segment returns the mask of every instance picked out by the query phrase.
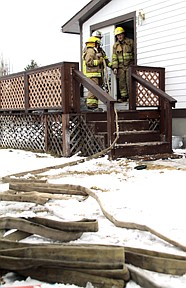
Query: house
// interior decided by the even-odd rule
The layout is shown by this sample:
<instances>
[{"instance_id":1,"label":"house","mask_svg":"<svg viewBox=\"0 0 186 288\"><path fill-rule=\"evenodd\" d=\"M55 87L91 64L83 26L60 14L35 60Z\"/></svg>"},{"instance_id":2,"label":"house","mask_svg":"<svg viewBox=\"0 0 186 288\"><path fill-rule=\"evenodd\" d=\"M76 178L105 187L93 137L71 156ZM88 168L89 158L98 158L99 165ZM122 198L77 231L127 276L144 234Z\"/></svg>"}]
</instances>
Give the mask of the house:
<instances>
[{"instance_id":1,"label":"house","mask_svg":"<svg viewBox=\"0 0 186 288\"><path fill-rule=\"evenodd\" d=\"M129 1L123 0L92 0L82 9L67 22L62 27L62 33L80 34L81 52L84 44L93 31L100 30L103 34L103 45L110 59L112 54L112 46L115 40L114 35L114 28L121 25L125 30L128 37L133 38L135 46L135 61L136 65L155 67L161 67L165 68L165 92L177 100L176 107L173 108L172 131L172 135L182 136L184 140L184 146L186 146L186 55L186 33L185 29L186 23L186 0L180 0L175 1L171 0L133 0ZM117 89L117 84L113 74L110 70L112 97L116 97Z\"/></svg>"}]
</instances>

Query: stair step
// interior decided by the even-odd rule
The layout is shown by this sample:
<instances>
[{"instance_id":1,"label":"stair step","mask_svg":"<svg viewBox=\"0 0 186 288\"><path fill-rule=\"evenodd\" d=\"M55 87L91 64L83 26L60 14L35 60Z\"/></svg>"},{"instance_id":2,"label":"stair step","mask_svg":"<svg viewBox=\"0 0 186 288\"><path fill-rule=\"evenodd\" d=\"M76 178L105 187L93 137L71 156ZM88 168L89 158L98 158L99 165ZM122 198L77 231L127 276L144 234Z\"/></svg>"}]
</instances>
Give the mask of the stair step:
<instances>
[{"instance_id":1,"label":"stair step","mask_svg":"<svg viewBox=\"0 0 186 288\"><path fill-rule=\"evenodd\" d=\"M149 124L148 120L120 120L118 121L119 131L133 131L133 130L137 131L144 130L148 130L149 128Z\"/></svg>"},{"instance_id":2,"label":"stair step","mask_svg":"<svg viewBox=\"0 0 186 288\"><path fill-rule=\"evenodd\" d=\"M143 130L138 131L134 130L136 131L123 131L119 132L119 139L117 140L117 144L127 144L143 142L149 142L160 141L160 136L159 131ZM105 146L107 146L107 132L99 132L95 135L99 135L102 136L105 140Z\"/></svg>"},{"instance_id":3,"label":"stair step","mask_svg":"<svg viewBox=\"0 0 186 288\"><path fill-rule=\"evenodd\" d=\"M155 146L165 144L169 143L168 142L156 141L150 142L152 141L148 142L150 141L146 142L141 142L131 143L117 144L114 146L119 147L132 147L139 146L137 147L144 146L142 147L146 146L150 146L148 145L153 146Z\"/></svg>"},{"instance_id":4,"label":"stair step","mask_svg":"<svg viewBox=\"0 0 186 288\"><path fill-rule=\"evenodd\" d=\"M139 119L139 116L138 111L134 110L127 110L129 111L125 111L124 113L120 111L117 112L118 118L120 120L125 120L129 119L127 120L134 119L132 120L137 119L135 120ZM89 113L85 112L86 116L87 122L90 121L94 121L95 119L98 120L105 120L106 122L107 118L107 113L105 112L87 112Z\"/></svg>"},{"instance_id":5,"label":"stair step","mask_svg":"<svg viewBox=\"0 0 186 288\"><path fill-rule=\"evenodd\" d=\"M172 154L172 148L171 143L160 141L163 140L159 130L149 130L149 119L158 119L159 115L159 111L129 111L124 112L118 111L118 123L119 137L115 146L110 152L111 158L114 159L125 157L141 156L146 155L151 155L168 153ZM99 113L89 113L85 115L87 123L91 131L95 136L99 136L101 142L105 148L109 145L108 141L107 120L107 116L105 112Z\"/></svg>"},{"instance_id":6,"label":"stair step","mask_svg":"<svg viewBox=\"0 0 186 288\"><path fill-rule=\"evenodd\" d=\"M143 130L138 131L134 130L132 131L125 131L119 132L119 138L117 142L117 143L121 144L134 143L139 142L143 142L160 141L160 135L159 131Z\"/></svg>"},{"instance_id":7,"label":"stair step","mask_svg":"<svg viewBox=\"0 0 186 288\"><path fill-rule=\"evenodd\" d=\"M116 143L115 148L113 151L113 159L116 159L120 157L140 156L143 155L150 155L157 154L157 152L161 154L162 153L172 153L172 151L170 143L166 142L157 141L153 142L143 142L133 143L121 144L117 144Z\"/></svg>"},{"instance_id":8,"label":"stair step","mask_svg":"<svg viewBox=\"0 0 186 288\"><path fill-rule=\"evenodd\" d=\"M131 131L136 130L134 131L144 130L148 130L149 128L149 124L148 120L118 120L119 131ZM88 124L93 128L95 133L102 132L106 132L107 130L107 121L103 121L104 120L100 121L89 121Z\"/></svg>"}]
</instances>

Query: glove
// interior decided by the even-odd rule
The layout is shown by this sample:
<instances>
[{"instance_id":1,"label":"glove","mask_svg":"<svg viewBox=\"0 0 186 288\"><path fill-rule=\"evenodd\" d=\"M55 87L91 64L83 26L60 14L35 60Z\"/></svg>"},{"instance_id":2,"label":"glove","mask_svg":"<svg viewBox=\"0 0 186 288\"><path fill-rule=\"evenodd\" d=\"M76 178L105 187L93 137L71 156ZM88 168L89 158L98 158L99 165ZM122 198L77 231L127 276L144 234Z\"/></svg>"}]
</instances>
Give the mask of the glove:
<instances>
[{"instance_id":1,"label":"glove","mask_svg":"<svg viewBox=\"0 0 186 288\"><path fill-rule=\"evenodd\" d=\"M117 74L117 69L115 68L114 67L113 72L116 76Z\"/></svg>"}]
</instances>

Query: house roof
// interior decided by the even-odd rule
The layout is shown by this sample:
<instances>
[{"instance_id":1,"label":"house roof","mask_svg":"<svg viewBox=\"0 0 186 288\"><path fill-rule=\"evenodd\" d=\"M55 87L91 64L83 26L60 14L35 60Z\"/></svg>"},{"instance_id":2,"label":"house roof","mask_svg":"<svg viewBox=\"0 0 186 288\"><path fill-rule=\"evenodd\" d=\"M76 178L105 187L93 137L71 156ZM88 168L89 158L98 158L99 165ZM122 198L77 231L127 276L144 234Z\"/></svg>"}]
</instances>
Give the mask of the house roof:
<instances>
[{"instance_id":1,"label":"house roof","mask_svg":"<svg viewBox=\"0 0 186 288\"><path fill-rule=\"evenodd\" d=\"M61 27L61 29L63 33L80 34L80 26L85 22L97 12L110 2L112 0L92 0L78 12L68 21Z\"/></svg>"}]
</instances>

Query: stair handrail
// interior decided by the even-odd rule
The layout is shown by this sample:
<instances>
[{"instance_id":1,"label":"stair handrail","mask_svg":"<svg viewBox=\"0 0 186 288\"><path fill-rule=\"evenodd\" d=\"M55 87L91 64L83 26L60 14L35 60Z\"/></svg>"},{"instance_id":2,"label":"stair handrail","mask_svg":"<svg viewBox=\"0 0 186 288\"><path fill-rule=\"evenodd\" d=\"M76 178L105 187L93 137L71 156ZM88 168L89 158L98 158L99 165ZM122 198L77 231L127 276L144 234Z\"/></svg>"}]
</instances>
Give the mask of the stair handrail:
<instances>
[{"instance_id":1,"label":"stair handrail","mask_svg":"<svg viewBox=\"0 0 186 288\"><path fill-rule=\"evenodd\" d=\"M153 93L161 98L162 98L162 100L170 102L171 106L174 107L175 107L175 105L177 101L177 100L172 97L165 92L159 88L158 88L148 81L144 79L139 75L135 74L137 73L132 73L131 76L133 78L139 83L142 84L142 85Z\"/></svg>"},{"instance_id":2,"label":"stair handrail","mask_svg":"<svg viewBox=\"0 0 186 288\"><path fill-rule=\"evenodd\" d=\"M117 101L110 95L100 87L97 85L90 79L81 72L81 71L74 69L73 72L73 80L74 78L79 84L81 84L91 92L102 102L106 105L107 109L107 128L108 146L110 146L113 142L115 138L115 131L116 133L115 124L115 116L114 105Z\"/></svg>"},{"instance_id":3,"label":"stair handrail","mask_svg":"<svg viewBox=\"0 0 186 288\"><path fill-rule=\"evenodd\" d=\"M175 103L176 105L177 100L172 97L165 92L161 89L155 86L150 82L144 79L139 75L137 75L136 70L132 69L135 67L130 67L129 72L129 88L130 86L129 96L130 100L129 107L130 110L136 110L136 85L134 85L134 82L137 82L149 90L154 94L158 96L159 96L159 105L158 107L160 111L160 133L162 137L163 140L168 142L170 146L171 150L172 148L172 107L175 108Z\"/></svg>"}]
</instances>

